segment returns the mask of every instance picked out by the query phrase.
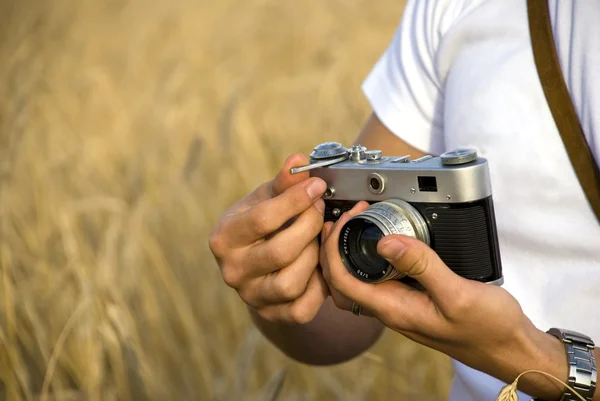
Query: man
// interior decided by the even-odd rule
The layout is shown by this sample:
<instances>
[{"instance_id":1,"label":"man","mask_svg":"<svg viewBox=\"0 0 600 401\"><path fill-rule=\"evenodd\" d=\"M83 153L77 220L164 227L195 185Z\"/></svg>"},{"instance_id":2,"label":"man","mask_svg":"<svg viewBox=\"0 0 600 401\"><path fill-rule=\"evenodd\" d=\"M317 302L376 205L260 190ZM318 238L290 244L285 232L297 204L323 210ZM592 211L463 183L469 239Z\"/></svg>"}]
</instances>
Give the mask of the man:
<instances>
[{"instance_id":1,"label":"man","mask_svg":"<svg viewBox=\"0 0 600 401\"><path fill-rule=\"evenodd\" d=\"M388 236L379 241L378 252L401 271L417 279L427 291L412 291L396 281L371 285L352 278L343 267L336 248L340 227L350 216L344 214L336 224L322 224L324 182L305 173L290 176L289 168L307 163L306 156L294 155L287 159L279 174L235 205L221 218L209 241L222 270L224 281L239 292L260 331L286 354L305 363L320 365L346 361L370 347L386 327L452 357L456 373L450 395L450 401L494 400L503 385L529 369L542 370L567 383L569 371L564 343L545 331L554 326L580 332L600 342L600 227L576 178L544 96L533 60L527 17L526 0L409 0L393 40L364 83L363 90L374 110L355 142L391 155L410 154L413 158L461 147L473 147L489 161L505 280L503 288L457 277L424 243L406 237ZM600 23L600 2L594 0L550 1L552 25L562 68L588 141L597 161L600 157ZM546 400L560 400L566 388L541 375L529 374L519 379L520 401L536 397ZM366 317L348 313L354 302L362 306ZM358 204L349 214L364 210L365 204ZM600 400L600 391L593 393L593 400ZM320 245L314 239L322 230ZM600 355L597 347L591 354Z\"/></svg>"}]
</instances>

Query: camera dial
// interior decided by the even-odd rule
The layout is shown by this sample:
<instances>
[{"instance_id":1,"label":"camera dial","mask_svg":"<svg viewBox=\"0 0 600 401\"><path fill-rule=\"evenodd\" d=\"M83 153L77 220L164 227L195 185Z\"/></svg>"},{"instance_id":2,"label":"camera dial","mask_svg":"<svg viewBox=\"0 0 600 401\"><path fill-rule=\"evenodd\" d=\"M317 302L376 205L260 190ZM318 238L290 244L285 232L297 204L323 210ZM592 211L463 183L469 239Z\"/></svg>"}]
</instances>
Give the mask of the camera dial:
<instances>
[{"instance_id":1,"label":"camera dial","mask_svg":"<svg viewBox=\"0 0 600 401\"><path fill-rule=\"evenodd\" d=\"M294 174L332 165L348 160L351 152L338 142L326 142L318 145L313 148L313 152L309 155L310 159L310 163L307 165L291 168L289 173Z\"/></svg>"},{"instance_id":2,"label":"camera dial","mask_svg":"<svg viewBox=\"0 0 600 401\"><path fill-rule=\"evenodd\" d=\"M347 154L348 150L338 142L327 142L319 144L315 147L309 157L314 160L320 160L332 158L336 158Z\"/></svg>"},{"instance_id":3,"label":"camera dial","mask_svg":"<svg viewBox=\"0 0 600 401\"><path fill-rule=\"evenodd\" d=\"M443 153L440 157L443 165L448 165L448 166L465 164L476 160L478 155L476 149L463 148L465 149L457 149Z\"/></svg>"},{"instance_id":4,"label":"camera dial","mask_svg":"<svg viewBox=\"0 0 600 401\"><path fill-rule=\"evenodd\" d=\"M398 271L377 253L377 245L381 238L388 235L399 234L416 238L430 246L430 237L426 222L417 210L408 203L399 199L391 199L370 205L365 211L353 217L342 227L339 242L339 249L342 260L348 271L355 277L362 281L373 283L402 278L404 275Z\"/></svg>"}]
</instances>

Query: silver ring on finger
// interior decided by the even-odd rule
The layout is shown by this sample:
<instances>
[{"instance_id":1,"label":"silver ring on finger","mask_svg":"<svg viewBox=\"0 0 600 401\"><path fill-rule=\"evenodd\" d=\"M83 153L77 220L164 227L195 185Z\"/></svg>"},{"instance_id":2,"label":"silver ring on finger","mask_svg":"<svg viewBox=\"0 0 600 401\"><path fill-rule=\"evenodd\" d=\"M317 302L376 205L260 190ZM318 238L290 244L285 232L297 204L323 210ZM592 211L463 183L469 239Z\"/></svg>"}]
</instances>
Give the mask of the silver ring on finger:
<instances>
[{"instance_id":1,"label":"silver ring on finger","mask_svg":"<svg viewBox=\"0 0 600 401\"><path fill-rule=\"evenodd\" d=\"M352 305L352 310L351 308L352 313L358 316L361 316L362 312L362 308L360 305L355 302L353 302Z\"/></svg>"}]
</instances>

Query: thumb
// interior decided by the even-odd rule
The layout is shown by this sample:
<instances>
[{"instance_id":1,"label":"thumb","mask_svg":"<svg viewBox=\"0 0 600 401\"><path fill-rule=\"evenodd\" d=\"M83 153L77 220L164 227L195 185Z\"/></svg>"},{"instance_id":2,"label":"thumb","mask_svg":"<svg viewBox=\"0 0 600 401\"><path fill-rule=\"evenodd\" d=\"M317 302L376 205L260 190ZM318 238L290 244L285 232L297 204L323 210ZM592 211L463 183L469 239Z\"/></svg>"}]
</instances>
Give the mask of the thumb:
<instances>
[{"instance_id":1,"label":"thumb","mask_svg":"<svg viewBox=\"0 0 600 401\"><path fill-rule=\"evenodd\" d=\"M381 239L378 244L377 251L383 257L397 270L418 281L439 305L452 299L463 282L463 278L453 272L428 245L417 239L411 237L400 235L390 235Z\"/></svg>"}]
</instances>

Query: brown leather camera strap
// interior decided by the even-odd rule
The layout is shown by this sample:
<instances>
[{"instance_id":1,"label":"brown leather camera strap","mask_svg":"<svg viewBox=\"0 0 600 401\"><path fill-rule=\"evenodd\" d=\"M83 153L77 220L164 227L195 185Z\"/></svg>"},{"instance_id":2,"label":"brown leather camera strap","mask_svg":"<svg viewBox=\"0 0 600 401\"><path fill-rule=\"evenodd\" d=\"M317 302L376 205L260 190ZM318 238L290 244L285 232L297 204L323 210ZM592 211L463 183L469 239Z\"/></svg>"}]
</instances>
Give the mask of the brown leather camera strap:
<instances>
[{"instance_id":1,"label":"brown leather camera strap","mask_svg":"<svg viewBox=\"0 0 600 401\"><path fill-rule=\"evenodd\" d=\"M600 171L586 140L577 114L568 90L560 64L556 49L550 17L548 0L528 0L527 4L530 33L534 57L540 79L547 101L569 157L588 201L600 223Z\"/></svg>"}]
</instances>

